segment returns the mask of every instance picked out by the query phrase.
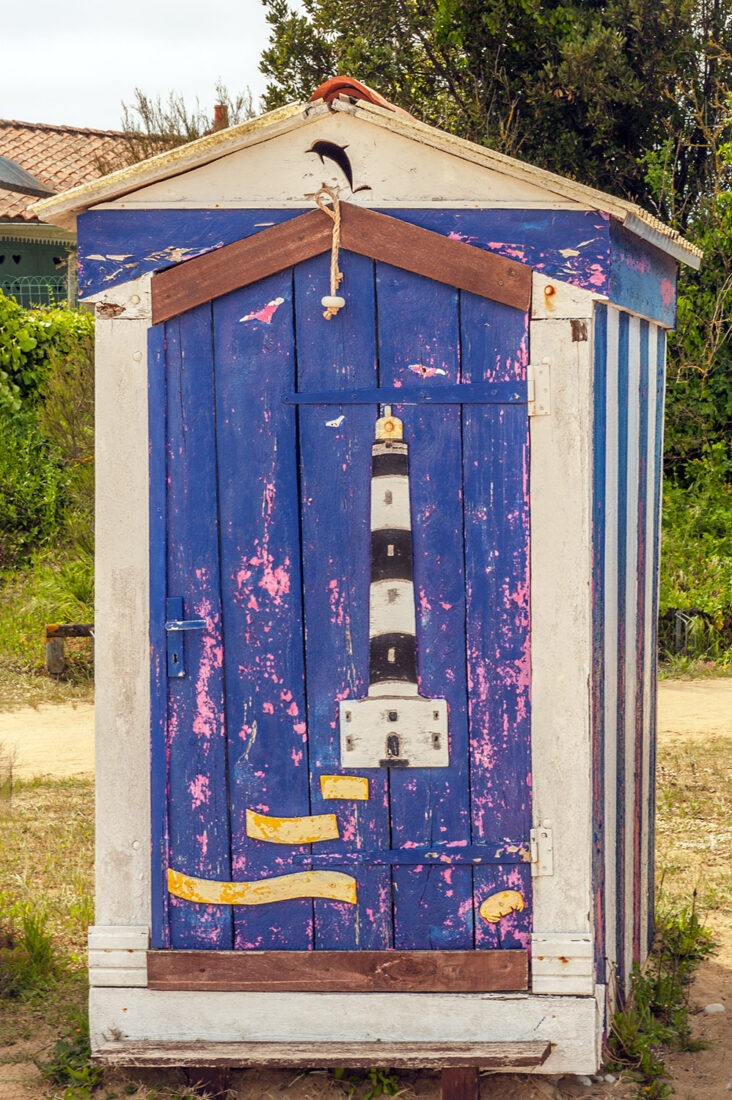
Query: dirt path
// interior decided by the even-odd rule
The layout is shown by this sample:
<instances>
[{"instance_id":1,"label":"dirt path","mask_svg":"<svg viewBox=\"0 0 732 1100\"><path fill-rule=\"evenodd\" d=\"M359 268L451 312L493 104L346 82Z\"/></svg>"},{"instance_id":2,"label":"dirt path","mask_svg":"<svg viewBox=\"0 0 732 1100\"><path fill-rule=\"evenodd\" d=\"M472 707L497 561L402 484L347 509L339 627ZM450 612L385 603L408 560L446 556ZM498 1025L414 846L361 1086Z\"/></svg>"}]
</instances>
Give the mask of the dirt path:
<instances>
[{"instance_id":1,"label":"dirt path","mask_svg":"<svg viewBox=\"0 0 732 1100\"><path fill-rule=\"evenodd\" d=\"M94 717L92 703L73 704L45 704L36 708L28 707L0 714L0 746L15 753L14 773L23 779L43 774L60 777L94 774ZM669 743L694 737L719 737L732 738L732 678L689 681L661 681L659 685L659 741Z\"/></svg>"}]
</instances>

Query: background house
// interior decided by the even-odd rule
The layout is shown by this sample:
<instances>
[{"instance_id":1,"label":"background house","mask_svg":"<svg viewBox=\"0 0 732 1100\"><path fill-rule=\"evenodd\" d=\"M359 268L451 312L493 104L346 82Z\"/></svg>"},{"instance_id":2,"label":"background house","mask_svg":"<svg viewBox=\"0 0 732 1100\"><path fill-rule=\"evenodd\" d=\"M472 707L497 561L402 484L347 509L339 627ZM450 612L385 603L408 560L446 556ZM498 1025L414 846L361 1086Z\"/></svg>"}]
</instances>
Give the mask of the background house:
<instances>
[{"instance_id":1,"label":"background house","mask_svg":"<svg viewBox=\"0 0 732 1100\"><path fill-rule=\"evenodd\" d=\"M76 251L75 233L42 223L29 209L40 195L59 192L96 179L124 163L127 139L124 133L0 119L0 158L4 158L5 171L0 174L0 290L25 306L76 299L76 264L68 262L70 255ZM16 188L23 185L23 173L29 173L40 189L31 194ZM23 172L13 172L13 164Z\"/></svg>"}]
</instances>

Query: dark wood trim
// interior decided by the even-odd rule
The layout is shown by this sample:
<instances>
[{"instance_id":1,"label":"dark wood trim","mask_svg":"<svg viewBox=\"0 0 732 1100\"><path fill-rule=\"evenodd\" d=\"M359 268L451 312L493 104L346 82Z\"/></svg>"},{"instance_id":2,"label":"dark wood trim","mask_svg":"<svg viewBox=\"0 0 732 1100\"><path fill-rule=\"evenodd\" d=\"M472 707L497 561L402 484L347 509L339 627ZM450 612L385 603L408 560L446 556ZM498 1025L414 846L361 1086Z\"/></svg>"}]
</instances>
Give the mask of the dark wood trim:
<instances>
[{"instance_id":1,"label":"dark wood trim","mask_svg":"<svg viewBox=\"0 0 732 1100\"><path fill-rule=\"evenodd\" d=\"M457 288L524 311L528 310L531 302L532 274L531 267L398 219L348 204L341 203L341 242L344 248Z\"/></svg>"},{"instance_id":2,"label":"dark wood trim","mask_svg":"<svg viewBox=\"0 0 732 1100\"><path fill-rule=\"evenodd\" d=\"M143 1041L120 1040L106 1043L94 1051L92 1062L109 1066L166 1067L182 1068L212 1066L235 1068L251 1066L333 1068L341 1066L356 1068L373 1066L400 1069L441 1069L445 1067L472 1066L489 1069L519 1070L543 1065L551 1051L551 1044L545 1040L490 1042L320 1042L213 1042L201 1040L195 1042Z\"/></svg>"},{"instance_id":3,"label":"dark wood trim","mask_svg":"<svg viewBox=\"0 0 732 1100\"><path fill-rule=\"evenodd\" d=\"M480 1100L480 1089L479 1070L475 1067L454 1067L452 1068L443 1068L441 1075L441 1090L442 1100Z\"/></svg>"},{"instance_id":4,"label":"dark wood trim","mask_svg":"<svg viewBox=\"0 0 732 1100\"><path fill-rule=\"evenodd\" d=\"M531 300L532 269L528 266L392 217L342 202L341 244L343 248L524 311L528 310ZM332 222L321 210L313 210L283 223L153 275L151 285L153 324L159 323L229 292L251 284L330 249L332 237Z\"/></svg>"},{"instance_id":5,"label":"dark wood trim","mask_svg":"<svg viewBox=\"0 0 732 1100\"><path fill-rule=\"evenodd\" d=\"M522 992L528 988L528 953L523 950L451 951L265 951L261 952L217 951L151 950L147 957L149 988L158 990L232 991L399 992Z\"/></svg>"},{"instance_id":6,"label":"dark wood trim","mask_svg":"<svg viewBox=\"0 0 732 1100\"><path fill-rule=\"evenodd\" d=\"M332 221L319 210L314 210L256 234L184 262L154 275L151 282L152 322L156 324L232 291L251 284L330 249L332 237Z\"/></svg>"}]
</instances>

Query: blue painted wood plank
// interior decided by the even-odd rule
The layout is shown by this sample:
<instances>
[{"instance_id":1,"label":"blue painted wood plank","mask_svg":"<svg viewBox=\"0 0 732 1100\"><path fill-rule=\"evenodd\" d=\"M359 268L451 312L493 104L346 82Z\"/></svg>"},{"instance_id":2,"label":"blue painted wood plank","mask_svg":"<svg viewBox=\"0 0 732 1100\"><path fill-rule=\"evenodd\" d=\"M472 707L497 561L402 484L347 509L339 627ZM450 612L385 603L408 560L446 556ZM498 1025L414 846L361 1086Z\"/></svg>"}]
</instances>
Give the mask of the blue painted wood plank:
<instances>
[{"instance_id":1,"label":"blue painted wood plank","mask_svg":"<svg viewBox=\"0 0 732 1100\"><path fill-rule=\"evenodd\" d=\"M295 209L271 210L172 209L160 210L92 210L82 213L78 219L79 293L82 298L156 270L160 270L246 237L299 215L303 211Z\"/></svg>"},{"instance_id":2,"label":"blue painted wood plank","mask_svg":"<svg viewBox=\"0 0 732 1100\"><path fill-rule=\"evenodd\" d=\"M211 310L203 306L166 326L167 375L166 379L167 455L167 567L168 595L182 597L185 617L206 619L208 626L185 638L186 677L168 681L167 753L168 757L168 810L171 868L193 876L227 880L230 876L230 838L226 783L226 752L218 533ZM231 913L228 907L206 906L171 897L169 908L171 946L182 948L231 948Z\"/></svg>"},{"instance_id":3,"label":"blue painted wood plank","mask_svg":"<svg viewBox=\"0 0 732 1100\"><path fill-rule=\"evenodd\" d=\"M530 945L532 881L530 864L483 868L476 875L475 894L476 948L492 950L499 949L528 949ZM510 891L520 896L524 902L524 908L505 913L498 922L491 923L480 915L480 907L485 900L502 891Z\"/></svg>"},{"instance_id":4,"label":"blue painted wood plank","mask_svg":"<svg viewBox=\"0 0 732 1100\"><path fill-rule=\"evenodd\" d=\"M232 875L236 881L260 880L294 870L292 857L308 848L249 839L246 834L246 809L278 818L309 815L307 738L303 657L297 451L295 411L282 403L281 394L294 388L292 273L286 272L216 300L214 307L215 331L214 346L217 424L216 440L222 522L220 531L229 752L228 758L232 829ZM299 899L258 906L238 906L235 912L235 947L245 949L309 949L312 945L312 900Z\"/></svg>"},{"instance_id":5,"label":"blue painted wood plank","mask_svg":"<svg viewBox=\"0 0 732 1100\"><path fill-rule=\"evenodd\" d=\"M304 213L300 208L247 210L94 210L83 213L78 220L79 288L84 297L237 240ZM605 215L594 211L423 209L396 211L392 208L381 212L533 266L543 274L600 293L608 293L610 274L610 221Z\"/></svg>"},{"instance_id":6,"label":"blue painted wood plank","mask_svg":"<svg viewBox=\"0 0 732 1100\"><path fill-rule=\"evenodd\" d=\"M167 702L165 611L167 592L166 546L166 417L160 413L166 408L166 374L164 328L159 326L148 330L148 390L150 457L149 464L150 584L151 794L151 946L156 949L170 947L166 870L169 865L169 847L167 809L167 793L166 730Z\"/></svg>"},{"instance_id":7,"label":"blue painted wood plank","mask_svg":"<svg viewBox=\"0 0 732 1100\"><path fill-rule=\"evenodd\" d=\"M627 856L627 840L625 824L625 775L626 663L628 659L626 643L627 594L628 588L627 565L628 422L629 336L629 315L620 312L618 324L618 360L616 369L617 391L609 393L609 399L618 403L618 499L617 504L618 526L617 565L618 571L617 594L617 719L616 764L617 800L615 840L616 850L616 956L619 979L623 984L627 977L625 970L626 914L625 863Z\"/></svg>"},{"instance_id":8,"label":"blue painted wood plank","mask_svg":"<svg viewBox=\"0 0 732 1100\"><path fill-rule=\"evenodd\" d=\"M387 775L383 770L369 770L369 800L336 804L322 800L320 777L324 774L354 774L341 768L338 700L365 696L368 688L368 656L371 451L377 407L331 405L299 409L305 616L307 639L308 730L313 813L337 812L341 839L312 846L319 854L388 848L389 832ZM329 290L329 256L325 255L295 268L298 389L303 392L357 385L373 387L376 381L373 262L362 257L342 251L340 258L346 307L331 321L324 320L321 299ZM342 868L357 877L358 906L326 901L315 901L316 946L324 949L389 948L392 944L390 869L367 866Z\"/></svg>"},{"instance_id":9,"label":"blue painted wood plank","mask_svg":"<svg viewBox=\"0 0 732 1100\"><path fill-rule=\"evenodd\" d=\"M664 253L643 241L619 224L612 222L610 232L611 241L609 295L612 302L620 307L649 318L669 327L675 327L678 262Z\"/></svg>"},{"instance_id":10,"label":"blue painted wood plank","mask_svg":"<svg viewBox=\"0 0 732 1100\"><path fill-rule=\"evenodd\" d=\"M526 841L531 827L531 799L530 688L529 427L526 406L470 407L463 411L465 502L465 561L467 596L467 651L470 700L470 778L473 843L500 836ZM464 293L460 307L464 381L494 381L525 378L528 359L528 318L520 312ZM511 918L526 947L530 926L530 879L524 877L525 909ZM494 880L490 870L475 870L476 894L484 894ZM512 882L517 872L509 869L506 874ZM480 937L481 946L489 946L485 936Z\"/></svg>"},{"instance_id":11,"label":"blue painted wood plank","mask_svg":"<svg viewBox=\"0 0 732 1100\"><path fill-rule=\"evenodd\" d=\"M459 407L396 406L393 412L404 420L404 437L408 443L413 536L419 690L424 697L447 698L449 717L449 768L392 769L390 773L391 843L394 848L446 841L470 843L465 658L461 435ZM458 299L456 290L386 265L377 265L380 384L405 388L460 382ZM472 878L470 868L393 868L394 889L394 945L399 949L468 948L473 946Z\"/></svg>"}]
</instances>

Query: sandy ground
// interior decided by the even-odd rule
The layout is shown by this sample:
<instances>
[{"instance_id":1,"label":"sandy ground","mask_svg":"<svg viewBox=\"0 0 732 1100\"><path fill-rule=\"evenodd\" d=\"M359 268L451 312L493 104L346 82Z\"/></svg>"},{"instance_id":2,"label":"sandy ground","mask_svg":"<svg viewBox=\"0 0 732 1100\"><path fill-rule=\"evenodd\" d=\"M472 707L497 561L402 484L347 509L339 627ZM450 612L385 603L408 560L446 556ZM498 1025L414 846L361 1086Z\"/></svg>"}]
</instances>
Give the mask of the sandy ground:
<instances>
[{"instance_id":1,"label":"sandy ground","mask_svg":"<svg viewBox=\"0 0 732 1100\"><path fill-rule=\"evenodd\" d=\"M94 717L92 704L80 704L47 705L0 713L0 745L15 753L14 773L22 779L45 774L61 777L94 774ZM732 737L732 678L689 681L661 681L659 685L659 739L668 743L693 737Z\"/></svg>"},{"instance_id":2,"label":"sandy ground","mask_svg":"<svg viewBox=\"0 0 732 1100\"><path fill-rule=\"evenodd\" d=\"M708 1049L694 1053L671 1055L667 1059L677 1100L716 1100L732 1096L732 972L729 965L732 943L724 943L719 956L702 966L692 989L692 1002L696 1006L695 1034L711 1043ZM60 777L93 775L93 706L83 704L47 705L0 714L0 747L15 754L14 771L20 777L51 775ZM695 681L664 681L659 684L659 739L662 744L732 736L732 678ZM499 1075L483 1082L483 1095L494 1100L565 1100L576 1096L588 1100L625 1100L633 1094L633 1088L620 1082L571 1078L532 1078L516 1075ZM288 1100L323 1100L344 1095L333 1082L320 1075L249 1071L235 1076L236 1094L241 1100L262 1100L282 1096ZM0 1100L35 1100L56 1095L42 1086L36 1067L16 1048L17 1063L3 1066L0 1053ZM441 1088L435 1076L422 1075L411 1083L404 1096L438 1100ZM725 1011L709 1014L702 1010L713 1003L725 1006ZM133 1094L135 1099L150 1096L146 1086Z\"/></svg>"}]
</instances>

